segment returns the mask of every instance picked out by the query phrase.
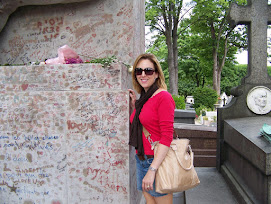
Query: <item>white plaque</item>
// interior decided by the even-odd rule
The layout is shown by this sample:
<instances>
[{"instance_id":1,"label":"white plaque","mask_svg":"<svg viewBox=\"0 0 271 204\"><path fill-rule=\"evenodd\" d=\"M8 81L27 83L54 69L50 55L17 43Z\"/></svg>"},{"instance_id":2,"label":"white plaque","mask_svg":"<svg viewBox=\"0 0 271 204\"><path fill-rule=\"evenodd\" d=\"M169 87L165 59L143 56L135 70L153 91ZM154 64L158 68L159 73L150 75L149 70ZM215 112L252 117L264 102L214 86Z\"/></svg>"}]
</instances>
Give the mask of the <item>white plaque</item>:
<instances>
[{"instance_id":1,"label":"white plaque","mask_svg":"<svg viewBox=\"0 0 271 204\"><path fill-rule=\"evenodd\" d=\"M261 115L269 113L271 109L271 90L268 88L264 86L256 86L250 90L247 96L247 105L249 109L253 112L257 114L261 114Z\"/></svg>"}]
</instances>

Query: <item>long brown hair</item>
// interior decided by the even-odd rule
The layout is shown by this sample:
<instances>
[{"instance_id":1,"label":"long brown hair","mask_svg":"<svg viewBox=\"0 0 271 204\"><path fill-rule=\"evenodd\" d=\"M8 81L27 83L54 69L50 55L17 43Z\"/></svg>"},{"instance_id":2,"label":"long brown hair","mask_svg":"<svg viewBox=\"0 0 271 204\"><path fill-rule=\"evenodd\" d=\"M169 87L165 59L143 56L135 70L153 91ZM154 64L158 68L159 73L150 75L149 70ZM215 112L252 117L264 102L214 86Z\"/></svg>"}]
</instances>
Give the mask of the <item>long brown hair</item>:
<instances>
[{"instance_id":1,"label":"long brown hair","mask_svg":"<svg viewBox=\"0 0 271 204\"><path fill-rule=\"evenodd\" d=\"M157 84L159 88L162 88L167 90L167 84L166 86L164 75L160 64L155 55L154 55L150 53L144 53L140 55L136 58L136 59L133 65L132 74L132 80L134 89L140 94L143 89L143 88L138 82L136 78L135 71L135 69L140 60L144 59L148 59L149 60L154 64L155 70L158 73Z\"/></svg>"}]
</instances>

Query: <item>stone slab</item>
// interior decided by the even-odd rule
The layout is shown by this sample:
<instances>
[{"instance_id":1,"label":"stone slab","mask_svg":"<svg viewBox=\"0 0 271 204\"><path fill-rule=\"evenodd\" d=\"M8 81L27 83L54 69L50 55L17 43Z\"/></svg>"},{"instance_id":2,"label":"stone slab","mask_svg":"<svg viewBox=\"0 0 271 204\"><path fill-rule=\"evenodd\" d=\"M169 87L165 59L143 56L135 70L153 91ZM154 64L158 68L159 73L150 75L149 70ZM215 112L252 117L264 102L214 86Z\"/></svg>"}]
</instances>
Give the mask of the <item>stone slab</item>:
<instances>
[{"instance_id":1,"label":"stone slab","mask_svg":"<svg viewBox=\"0 0 271 204\"><path fill-rule=\"evenodd\" d=\"M40 203L56 202L65 203L88 203L91 199L91 203L129 203L129 149L127 143L127 139L129 127L128 118L128 91L113 91L74 92L27 92L0 94L5 96L5 101L1 101L0 148L1 169L0 173L1 183L0 193L1 201L5 203L31 202Z\"/></svg>"},{"instance_id":2,"label":"stone slab","mask_svg":"<svg viewBox=\"0 0 271 204\"><path fill-rule=\"evenodd\" d=\"M123 75L128 73L127 67L122 64L113 64L109 67L104 67L100 64L82 63L84 64L74 64L54 65L20 66L0 66L0 85L2 91L25 91L29 92L34 91L50 91L54 90L59 91L70 91L74 90L81 91L92 90L119 89L127 87L127 82L129 78L127 76L122 80Z\"/></svg>"},{"instance_id":3,"label":"stone slab","mask_svg":"<svg viewBox=\"0 0 271 204\"><path fill-rule=\"evenodd\" d=\"M261 204L269 204L271 199L270 194L270 184L271 186L270 179L270 175L265 175L260 169L255 166L248 160L236 151L230 147L228 147L226 153L226 157L227 159L222 166L226 167L228 172L225 178L229 179L230 186L234 186L232 188L234 192L237 196L241 203L245 203L241 200L251 200L250 203ZM238 189L242 189L242 191L236 190Z\"/></svg>"},{"instance_id":4,"label":"stone slab","mask_svg":"<svg viewBox=\"0 0 271 204\"><path fill-rule=\"evenodd\" d=\"M266 175L271 175L271 147L270 143L260 136L260 129L264 123L271 124L271 117L247 117L245 118L231 119L225 120L224 131L224 136L225 142L229 144L232 148L239 152L242 156L252 163L258 168Z\"/></svg>"},{"instance_id":5,"label":"stone slab","mask_svg":"<svg viewBox=\"0 0 271 204\"><path fill-rule=\"evenodd\" d=\"M177 123L183 123L194 124L194 119L195 121L196 114L194 110L185 110L175 109L174 114L174 122Z\"/></svg>"},{"instance_id":6,"label":"stone slab","mask_svg":"<svg viewBox=\"0 0 271 204\"><path fill-rule=\"evenodd\" d=\"M221 166L221 173L225 179L228 185L235 197L238 201L238 203L243 204L251 204L256 203L256 200L251 197L253 195L248 188L241 184L242 182L239 178L238 180L238 175L236 175L230 167L229 163L225 162L226 163Z\"/></svg>"},{"instance_id":7,"label":"stone slab","mask_svg":"<svg viewBox=\"0 0 271 204\"><path fill-rule=\"evenodd\" d=\"M129 95L127 89L129 81L128 77L122 81L121 78L130 73L120 64L115 64L111 67L104 68L97 64L72 64L74 65L34 66L28 66L0 67L1 88L0 95L0 191L1 203L90 203L132 203L139 200L134 181L131 177L135 174L135 168L131 158L134 158L134 151L127 145L129 129ZM103 84L106 79L109 84Z\"/></svg>"}]
</instances>

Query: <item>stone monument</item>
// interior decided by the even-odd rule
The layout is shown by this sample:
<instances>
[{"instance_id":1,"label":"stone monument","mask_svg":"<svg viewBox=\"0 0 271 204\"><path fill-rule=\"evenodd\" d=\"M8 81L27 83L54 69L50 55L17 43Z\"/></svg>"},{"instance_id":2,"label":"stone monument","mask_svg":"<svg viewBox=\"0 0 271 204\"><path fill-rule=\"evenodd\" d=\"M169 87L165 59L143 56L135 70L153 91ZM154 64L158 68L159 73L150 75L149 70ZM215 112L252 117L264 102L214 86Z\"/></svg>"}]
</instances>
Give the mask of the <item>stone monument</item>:
<instances>
[{"instance_id":1,"label":"stone monument","mask_svg":"<svg viewBox=\"0 0 271 204\"><path fill-rule=\"evenodd\" d=\"M94 58L105 57L113 55L126 64L132 64L138 53L144 52L144 27L144 1L126 0L115 1L103 0L68 0L53 0L43 1L39 0L35 1L31 0L20 1L16 0L13 1L5 0L0 2L1 11L0 16L2 26L5 25L0 34L0 65L26 64L30 62L43 61L49 58L57 57L57 51L60 46L67 45L76 51L84 61ZM5 23L6 17L9 16L7 23ZM63 4L51 4L60 2ZM47 5L40 5L45 2ZM16 8L15 12L11 13ZM73 2L68 4L66 2Z\"/></svg>"},{"instance_id":2,"label":"stone monument","mask_svg":"<svg viewBox=\"0 0 271 204\"><path fill-rule=\"evenodd\" d=\"M271 147L267 140L260 136L260 130L264 123L271 124L271 111L270 99L271 79L267 72L267 27L271 20L271 8L268 4L268 0L248 0L247 6L240 6L236 4L232 4L229 14L230 23L234 26L240 24L246 24L248 27L248 69L247 76L243 78L240 86L232 90L233 98L231 102L222 108L218 108L218 132L217 167L229 182L240 203L252 203L271 204Z\"/></svg>"},{"instance_id":3,"label":"stone monument","mask_svg":"<svg viewBox=\"0 0 271 204\"><path fill-rule=\"evenodd\" d=\"M108 67L104 67L100 64L76 64L20 66L0 66L0 204L19 203L33 204L37 203L52 204L99 203L140 203L141 196L136 189L134 149L128 147L129 129L129 94L127 89L131 87L131 77L126 66L122 63L131 64L135 56L144 51L144 0L124 0L114 1L110 0L86 1L79 1L77 3L44 5L19 7L10 17L0 35L0 64L22 64L34 61L42 61L46 58L56 57L58 48L66 43L81 56L102 57L114 55L122 62L112 64ZM66 1L50 0L45 2L54 3ZM14 1L20 4L28 1ZM14 2L5 0L1 2L8 3ZM39 4L43 1L31 1Z\"/></svg>"}]
</instances>

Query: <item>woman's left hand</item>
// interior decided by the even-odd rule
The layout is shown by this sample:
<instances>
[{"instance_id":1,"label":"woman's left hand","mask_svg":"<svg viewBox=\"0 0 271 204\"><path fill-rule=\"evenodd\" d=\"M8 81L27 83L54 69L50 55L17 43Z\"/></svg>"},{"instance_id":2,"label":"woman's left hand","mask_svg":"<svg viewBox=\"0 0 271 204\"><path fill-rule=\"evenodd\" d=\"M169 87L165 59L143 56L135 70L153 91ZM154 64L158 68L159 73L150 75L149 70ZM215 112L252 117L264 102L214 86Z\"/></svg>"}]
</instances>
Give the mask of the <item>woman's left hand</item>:
<instances>
[{"instance_id":1,"label":"woman's left hand","mask_svg":"<svg viewBox=\"0 0 271 204\"><path fill-rule=\"evenodd\" d=\"M130 106L132 110L132 112L135 108L136 96L135 92L131 89L127 89L129 90L130 102Z\"/></svg>"},{"instance_id":2,"label":"woman's left hand","mask_svg":"<svg viewBox=\"0 0 271 204\"><path fill-rule=\"evenodd\" d=\"M158 147L156 152L154 156L154 160L152 161L151 166L156 169L158 169L160 165L165 157L169 149L169 147L162 144L158 144ZM155 177L156 172L149 169L142 181L142 188L144 191L148 191L153 190L154 186L153 185Z\"/></svg>"},{"instance_id":3,"label":"woman's left hand","mask_svg":"<svg viewBox=\"0 0 271 204\"><path fill-rule=\"evenodd\" d=\"M144 178L143 177L142 186L143 191L149 191L153 190L153 185L155 177L155 172L153 171L148 170L148 171Z\"/></svg>"}]
</instances>

